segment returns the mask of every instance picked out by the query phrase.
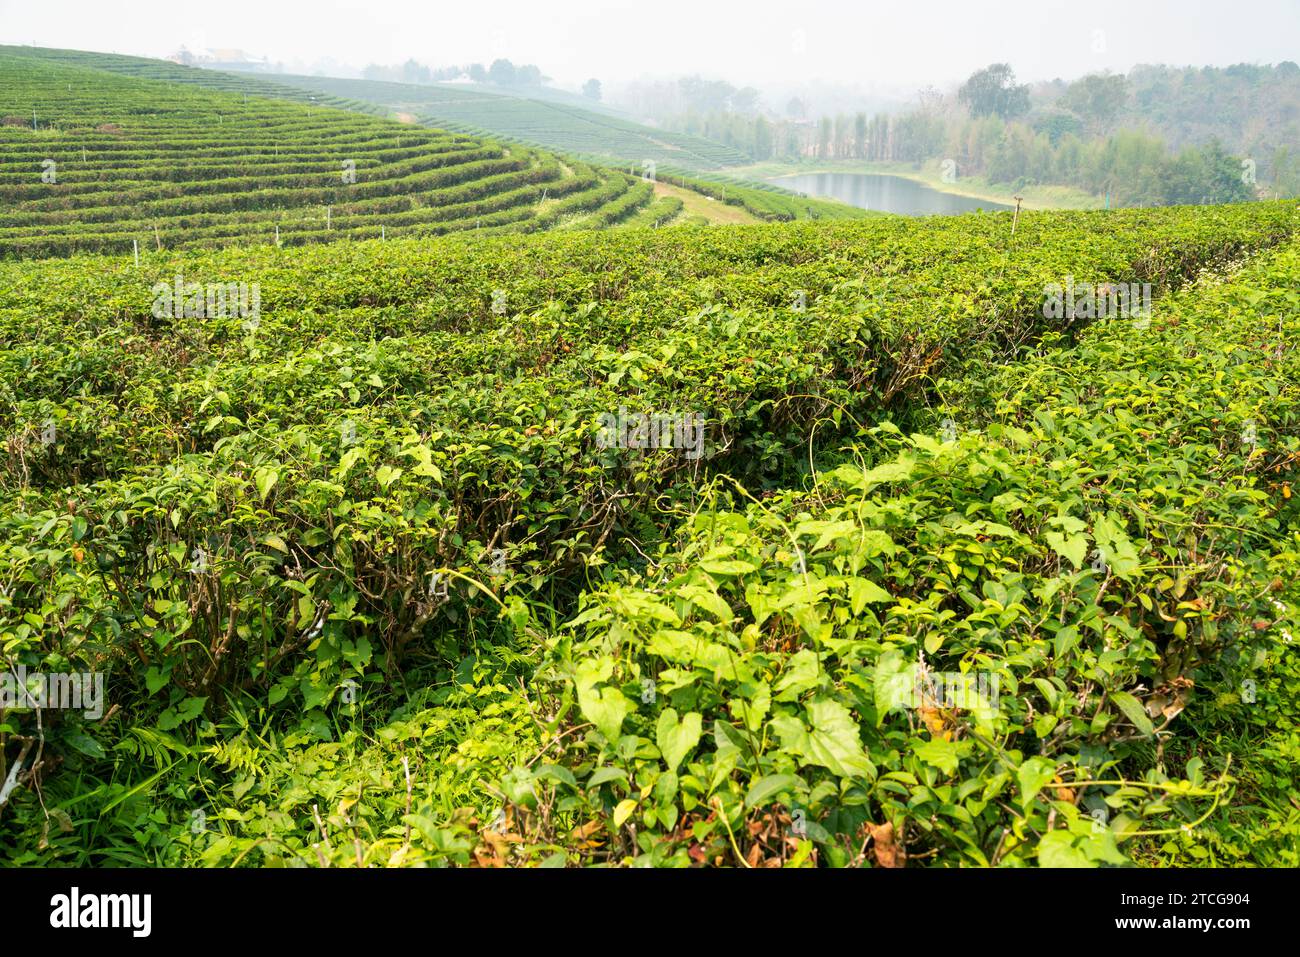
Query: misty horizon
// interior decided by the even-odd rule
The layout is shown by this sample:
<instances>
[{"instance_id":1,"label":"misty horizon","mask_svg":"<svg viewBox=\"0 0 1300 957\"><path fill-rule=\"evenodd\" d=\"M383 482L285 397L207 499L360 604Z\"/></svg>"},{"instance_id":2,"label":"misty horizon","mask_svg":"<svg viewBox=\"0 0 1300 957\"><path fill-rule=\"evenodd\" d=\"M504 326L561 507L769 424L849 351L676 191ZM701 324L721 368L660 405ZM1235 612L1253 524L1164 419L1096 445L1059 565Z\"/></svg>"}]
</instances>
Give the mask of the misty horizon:
<instances>
[{"instance_id":1,"label":"misty horizon","mask_svg":"<svg viewBox=\"0 0 1300 957\"><path fill-rule=\"evenodd\" d=\"M1292 39L1300 33L1300 5L1277 0L1257 5L1251 17L1212 15L1206 2L1132 5L1106 0L1079 16L1060 3L1019 0L981 8L940 0L923 9L877 4L844 10L822 0L802 5L796 15L786 6L764 1L747 7L742 15L722 7L701 10L674 0L644 12L638 4L580 2L555 11L509 0L484 13L461 9L433 11L408 2L337 2L325 15L311 15L318 7L296 2L269 7L243 0L186 11L185 25L176 24L172 4L142 0L127 17L110 7L59 2L31 6L0 0L0 42L164 58L181 52L234 51L294 73L357 77L368 64L391 66L411 60L436 68L506 60L537 65L555 87L574 90L593 76L609 89L694 75L757 88L770 106L794 90L821 86L905 101L926 85L948 91L988 62L1009 62L1021 82L1037 83L1106 71L1125 73L1140 65L1223 67L1239 63L1276 63L1295 58ZM644 21L645 33L627 28Z\"/></svg>"}]
</instances>

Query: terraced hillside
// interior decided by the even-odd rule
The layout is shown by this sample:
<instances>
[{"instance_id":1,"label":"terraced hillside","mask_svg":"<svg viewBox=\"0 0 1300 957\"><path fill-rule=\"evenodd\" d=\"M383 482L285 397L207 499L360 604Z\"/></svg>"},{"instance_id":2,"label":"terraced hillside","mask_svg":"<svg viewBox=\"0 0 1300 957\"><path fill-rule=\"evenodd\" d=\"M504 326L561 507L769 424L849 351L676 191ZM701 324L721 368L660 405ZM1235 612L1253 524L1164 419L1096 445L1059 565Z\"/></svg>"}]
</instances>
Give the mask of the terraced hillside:
<instances>
[{"instance_id":1,"label":"terraced hillside","mask_svg":"<svg viewBox=\"0 0 1300 957\"><path fill-rule=\"evenodd\" d=\"M658 179L763 220L869 218L873 213L829 200L802 197L766 183L735 180L715 171L718 165L749 161L704 139L657 131L611 115L550 101L504 96L456 88L276 75L274 80L257 75L205 70L153 59L79 51L12 46L0 48L0 53L52 64L77 66L131 77L183 84L213 91L288 100L317 107L329 106L441 129L445 128L512 143L541 152L563 151L566 165L582 169L595 165L607 180L604 202L630 184L615 179L610 185L608 167L643 182L649 160ZM670 218L665 216L672 204L662 204L636 221L645 225L691 222L737 222L734 212L699 217L688 210ZM633 209L645 208L623 197L622 212L606 210L587 225L606 225ZM460 104L461 112L425 108L452 101ZM642 186L639 199L645 200L651 190Z\"/></svg>"},{"instance_id":2,"label":"terraced hillside","mask_svg":"<svg viewBox=\"0 0 1300 957\"><path fill-rule=\"evenodd\" d=\"M465 230L536 230L562 225L610 226L651 202L651 183L533 149L451 132L406 125L338 108L339 104L296 103L115 74L33 57L0 55L0 256L62 255L81 251L128 252L133 249L245 243L298 244L348 238L437 234Z\"/></svg>"},{"instance_id":3,"label":"terraced hillside","mask_svg":"<svg viewBox=\"0 0 1300 957\"><path fill-rule=\"evenodd\" d=\"M335 98L324 93L280 83L256 74L208 70L176 64L171 61L117 54L43 47L0 45L0 55L54 65L78 67L137 79L179 83L215 92L236 93L275 99L284 99L304 104L346 108L381 116L386 113L379 105L358 100L349 101Z\"/></svg>"},{"instance_id":4,"label":"terraced hillside","mask_svg":"<svg viewBox=\"0 0 1300 957\"><path fill-rule=\"evenodd\" d=\"M733 149L693 135L657 130L625 119L608 110L590 109L555 98L532 97L445 84L426 85L279 74L268 76L204 70L151 59L78 51L0 46L0 51L153 79L193 83L221 90L280 96L367 108L378 113L408 113L433 126L481 136L504 138L599 161L636 162L650 161L684 170L697 171L751 163L751 159Z\"/></svg>"},{"instance_id":5,"label":"terraced hillside","mask_svg":"<svg viewBox=\"0 0 1300 957\"><path fill-rule=\"evenodd\" d=\"M753 160L733 148L693 135L657 129L567 103L493 93L460 87L298 76L277 76L275 82L328 102L384 109L390 114L412 117L427 125L501 138L540 148L558 150L595 163L622 168L635 178L653 165L656 178L740 207L759 218L772 220L869 218L865 211L830 200L807 198L766 182L746 180L725 174L727 168L751 164ZM661 213L645 217L649 223L663 219Z\"/></svg>"},{"instance_id":6,"label":"terraced hillside","mask_svg":"<svg viewBox=\"0 0 1300 957\"><path fill-rule=\"evenodd\" d=\"M276 80L308 90L323 91L338 98L378 103L389 109L403 111L436 125L465 132L496 135L607 162L629 161L654 163L692 171L711 170L750 163L750 158L732 148L692 135L654 129L622 118L566 104L447 85L421 85L337 78L285 76Z\"/></svg>"}]
</instances>

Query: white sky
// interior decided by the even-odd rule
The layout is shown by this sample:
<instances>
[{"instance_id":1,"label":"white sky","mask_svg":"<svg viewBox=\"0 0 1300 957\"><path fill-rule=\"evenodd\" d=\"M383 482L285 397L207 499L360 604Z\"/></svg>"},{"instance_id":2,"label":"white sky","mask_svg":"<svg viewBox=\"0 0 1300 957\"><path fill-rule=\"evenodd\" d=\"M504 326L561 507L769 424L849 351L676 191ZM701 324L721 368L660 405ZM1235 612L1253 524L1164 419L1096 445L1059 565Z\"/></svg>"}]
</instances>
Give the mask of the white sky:
<instances>
[{"instance_id":1,"label":"white sky","mask_svg":"<svg viewBox=\"0 0 1300 957\"><path fill-rule=\"evenodd\" d=\"M517 63L534 62L561 84L572 85L594 75L607 84L696 73L760 87L822 81L880 90L912 90L928 82L943 87L994 61L1010 61L1021 80L1068 78L1103 69L1123 71L1138 63L1215 65L1300 59L1300 0L1000 0L889 0L476 0L35 0L0 0L0 42L162 56L180 48L234 48L300 67L328 58L360 68L369 62L396 63L411 57L435 67L505 57Z\"/></svg>"}]
</instances>

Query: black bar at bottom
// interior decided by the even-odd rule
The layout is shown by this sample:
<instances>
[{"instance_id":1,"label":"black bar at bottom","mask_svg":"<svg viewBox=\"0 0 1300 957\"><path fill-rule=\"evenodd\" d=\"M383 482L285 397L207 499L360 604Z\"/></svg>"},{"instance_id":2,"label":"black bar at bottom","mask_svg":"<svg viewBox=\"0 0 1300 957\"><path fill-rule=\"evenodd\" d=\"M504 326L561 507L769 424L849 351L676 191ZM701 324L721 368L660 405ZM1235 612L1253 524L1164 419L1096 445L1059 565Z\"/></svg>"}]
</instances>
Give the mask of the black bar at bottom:
<instances>
[{"instance_id":1,"label":"black bar at bottom","mask_svg":"<svg viewBox=\"0 0 1300 957\"><path fill-rule=\"evenodd\" d=\"M692 929L772 944L775 936L826 932L891 936L910 927L922 940L935 934L953 944L965 932L983 940L1016 939L1042 931L1080 941L1101 932L1118 937L1195 933L1227 943L1253 931L1283 932L1296 920L1295 871L1235 870L901 870L823 871L405 870L10 870L0 870L6 943L16 946L26 939L114 939L128 947L151 943L291 945L374 945L394 934L484 934L483 942L596 942L609 932L635 950L663 934L663 946L680 950L677 932Z\"/></svg>"}]
</instances>

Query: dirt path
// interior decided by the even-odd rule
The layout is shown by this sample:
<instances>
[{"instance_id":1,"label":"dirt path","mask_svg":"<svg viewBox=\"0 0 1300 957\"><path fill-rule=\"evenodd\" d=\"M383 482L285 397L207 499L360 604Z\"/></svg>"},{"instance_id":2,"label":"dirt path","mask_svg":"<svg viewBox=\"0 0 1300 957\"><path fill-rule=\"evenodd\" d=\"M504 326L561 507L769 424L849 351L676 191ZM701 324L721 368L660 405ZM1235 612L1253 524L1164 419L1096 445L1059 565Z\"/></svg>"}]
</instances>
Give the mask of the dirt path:
<instances>
[{"instance_id":1,"label":"dirt path","mask_svg":"<svg viewBox=\"0 0 1300 957\"><path fill-rule=\"evenodd\" d=\"M656 181L653 192L657 196L674 196L683 202L682 216L701 215L711 223L720 224L754 223L762 221L742 207L729 205L691 190Z\"/></svg>"}]
</instances>

